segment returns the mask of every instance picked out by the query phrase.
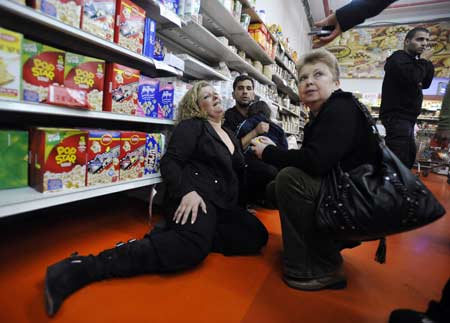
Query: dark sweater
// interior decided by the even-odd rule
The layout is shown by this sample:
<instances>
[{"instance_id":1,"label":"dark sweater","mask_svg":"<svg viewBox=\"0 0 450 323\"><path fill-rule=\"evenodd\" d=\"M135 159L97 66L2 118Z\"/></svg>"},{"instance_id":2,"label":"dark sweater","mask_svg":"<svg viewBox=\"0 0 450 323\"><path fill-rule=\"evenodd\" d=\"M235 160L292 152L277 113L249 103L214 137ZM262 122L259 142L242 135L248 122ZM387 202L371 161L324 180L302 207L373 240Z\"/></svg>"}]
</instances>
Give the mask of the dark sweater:
<instances>
[{"instance_id":1,"label":"dark sweater","mask_svg":"<svg viewBox=\"0 0 450 323\"><path fill-rule=\"evenodd\" d=\"M225 113L224 118L225 120L223 126L228 129L232 131L234 133L236 133L240 124L246 119L246 116L244 116L238 111L236 107L235 107L228 109Z\"/></svg>"},{"instance_id":2,"label":"dark sweater","mask_svg":"<svg viewBox=\"0 0 450 323\"><path fill-rule=\"evenodd\" d=\"M313 176L322 176L328 173L339 161L344 170L350 170L364 163L376 161L378 154L378 147L374 137L371 132L364 115L357 107L350 93L336 90L324 104L317 116L306 125L304 132L304 140L301 149L285 151L274 146L268 146L263 152L263 160L280 168L289 166L293 166L301 169Z\"/></svg>"},{"instance_id":3,"label":"dark sweater","mask_svg":"<svg viewBox=\"0 0 450 323\"><path fill-rule=\"evenodd\" d=\"M342 31L346 31L355 26L362 23L367 18L375 16L392 3L398 0L353 0L348 4L336 10L336 16Z\"/></svg>"},{"instance_id":4,"label":"dark sweater","mask_svg":"<svg viewBox=\"0 0 450 323\"><path fill-rule=\"evenodd\" d=\"M387 60L384 68L385 72L382 89L382 96L380 114L380 118L384 118L389 116L393 116L415 122L420 113L423 99L422 89L430 87L434 74L434 67L430 61L412 56L403 50L398 50L391 55Z\"/></svg>"}]
</instances>

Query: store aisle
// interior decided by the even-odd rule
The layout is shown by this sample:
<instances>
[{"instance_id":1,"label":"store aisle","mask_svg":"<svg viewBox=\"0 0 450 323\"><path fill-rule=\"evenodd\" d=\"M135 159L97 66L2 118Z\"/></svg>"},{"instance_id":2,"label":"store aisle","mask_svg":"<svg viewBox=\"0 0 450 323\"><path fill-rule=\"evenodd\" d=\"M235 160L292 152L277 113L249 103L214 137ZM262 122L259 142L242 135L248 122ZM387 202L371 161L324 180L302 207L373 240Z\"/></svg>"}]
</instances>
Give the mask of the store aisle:
<instances>
[{"instance_id":1,"label":"store aisle","mask_svg":"<svg viewBox=\"0 0 450 323\"><path fill-rule=\"evenodd\" d=\"M46 266L77 250L81 253L96 252L132 237L141 237L148 229L145 204L120 194L4 219L0 223L0 322L11 323L34 322L150 322L154 323L187 322L261 323L270 322L288 323L293 322L348 322L385 323L391 310L400 306L424 310L430 298L437 298L450 274L450 219L449 214L439 221L419 230L388 238L387 264L381 265L373 261L377 242L364 243L360 248L344 251L345 267L349 280L348 289L336 291L302 292L288 288L282 281L280 262L281 238L278 216L275 211L258 210L258 216L270 230L269 244L260 255L248 257L227 257L212 253L201 266L187 272L171 275L149 275L126 279L116 279L93 284L79 291L67 299L58 313L52 320L47 317L44 310L43 283ZM450 188L444 177L431 174L425 181L450 213Z\"/></svg>"}]
</instances>

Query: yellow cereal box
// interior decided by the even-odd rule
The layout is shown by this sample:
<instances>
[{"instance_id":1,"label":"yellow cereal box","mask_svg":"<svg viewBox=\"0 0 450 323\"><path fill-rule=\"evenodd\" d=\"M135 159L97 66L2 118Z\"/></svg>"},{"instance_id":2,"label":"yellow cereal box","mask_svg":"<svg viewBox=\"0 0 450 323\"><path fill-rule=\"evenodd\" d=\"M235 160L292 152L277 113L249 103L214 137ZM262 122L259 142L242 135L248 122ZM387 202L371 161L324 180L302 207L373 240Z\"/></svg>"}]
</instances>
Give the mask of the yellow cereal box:
<instances>
[{"instance_id":1,"label":"yellow cereal box","mask_svg":"<svg viewBox=\"0 0 450 323\"><path fill-rule=\"evenodd\" d=\"M23 35L6 29L0 28L0 98L8 100L20 100L21 96L21 76L22 72L21 63L21 51Z\"/></svg>"}]
</instances>

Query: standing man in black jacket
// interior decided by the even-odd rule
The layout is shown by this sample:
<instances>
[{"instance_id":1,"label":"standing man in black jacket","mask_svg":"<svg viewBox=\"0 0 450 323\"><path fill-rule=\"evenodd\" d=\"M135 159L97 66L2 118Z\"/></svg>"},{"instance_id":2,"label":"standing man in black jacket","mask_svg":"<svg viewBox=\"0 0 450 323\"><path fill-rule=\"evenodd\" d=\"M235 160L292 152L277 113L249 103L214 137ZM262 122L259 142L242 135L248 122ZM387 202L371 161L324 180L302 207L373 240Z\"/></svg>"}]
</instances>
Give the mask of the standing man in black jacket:
<instances>
[{"instance_id":1,"label":"standing man in black jacket","mask_svg":"<svg viewBox=\"0 0 450 323\"><path fill-rule=\"evenodd\" d=\"M416 152L416 146L414 136L414 126L418 116L421 112L421 108L423 99L422 89L430 87L434 74L434 67L429 59L432 55L432 51L429 46L430 34L428 30L422 27L416 27L408 32L405 38L403 50L399 50L393 53L387 60L384 68L385 72L382 88L382 95L380 117L386 129L386 144L408 168L412 168L415 160Z\"/></svg>"}]
</instances>

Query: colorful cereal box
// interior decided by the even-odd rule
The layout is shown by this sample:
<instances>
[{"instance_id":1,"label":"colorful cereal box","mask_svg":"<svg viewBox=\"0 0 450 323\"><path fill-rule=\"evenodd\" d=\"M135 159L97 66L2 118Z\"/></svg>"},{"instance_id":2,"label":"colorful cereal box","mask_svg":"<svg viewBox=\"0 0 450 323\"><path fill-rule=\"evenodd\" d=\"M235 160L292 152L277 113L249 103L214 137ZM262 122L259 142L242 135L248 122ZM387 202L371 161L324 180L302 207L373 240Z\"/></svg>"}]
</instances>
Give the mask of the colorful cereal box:
<instances>
[{"instance_id":1,"label":"colorful cereal box","mask_svg":"<svg viewBox=\"0 0 450 323\"><path fill-rule=\"evenodd\" d=\"M83 108L87 109L87 93L85 90L73 89L57 85L50 85L48 89L48 96L46 101L47 103L62 106Z\"/></svg>"},{"instance_id":2,"label":"colorful cereal box","mask_svg":"<svg viewBox=\"0 0 450 323\"><path fill-rule=\"evenodd\" d=\"M83 0L35 0L35 4L34 8L55 18L71 26L79 28L80 26L82 7Z\"/></svg>"},{"instance_id":3,"label":"colorful cereal box","mask_svg":"<svg viewBox=\"0 0 450 323\"><path fill-rule=\"evenodd\" d=\"M87 136L86 132L81 130L71 129L41 128L33 128L30 133L30 185L40 192L60 191L68 189L84 187L86 179Z\"/></svg>"},{"instance_id":4,"label":"colorful cereal box","mask_svg":"<svg viewBox=\"0 0 450 323\"><path fill-rule=\"evenodd\" d=\"M65 71L64 73L65 77L64 84L66 88L82 90L87 91L87 109L95 111L102 111L103 103L103 90L105 70L105 62L99 59L67 52L65 58Z\"/></svg>"},{"instance_id":5,"label":"colorful cereal box","mask_svg":"<svg viewBox=\"0 0 450 323\"><path fill-rule=\"evenodd\" d=\"M159 83L159 79L155 78L155 79L141 75L139 83L138 92L138 106L136 115L157 118L158 116L158 105Z\"/></svg>"},{"instance_id":6,"label":"colorful cereal box","mask_svg":"<svg viewBox=\"0 0 450 323\"><path fill-rule=\"evenodd\" d=\"M0 130L0 189L14 188L27 186L28 182L28 131L8 130Z\"/></svg>"},{"instance_id":7,"label":"colorful cereal box","mask_svg":"<svg viewBox=\"0 0 450 323\"><path fill-rule=\"evenodd\" d=\"M120 164L120 181L139 178L143 176L144 170L145 149L146 143L146 133L141 132L127 131L121 131L121 141Z\"/></svg>"},{"instance_id":8,"label":"colorful cereal box","mask_svg":"<svg viewBox=\"0 0 450 323\"><path fill-rule=\"evenodd\" d=\"M48 93L48 88L51 84L64 85L64 51L26 39L24 39L22 49L23 83L22 81L23 100L35 102L43 102L47 99Z\"/></svg>"},{"instance_id":9,"label":"colorful cereal box","mask_svg":"<svg viewBox=\"0 0 450 323\"><path fill-rule=\"evenodd\" d=\"M84 30L109 41L114 41L114 28L116 4L116 0L84 0L82 20L81 21L81 28Z\"/></svg>"},{"instance_id":10,"label":"colorful cereal box","mask_svg":"<svg viewBox=\"0 0 450 323\"><path fill-rule=\"evenodd\" d=\"M144 34L145 17L146 13L145 10L128 0L117 0L116 9L116 23L114 37L114 42L132 51L140 54L142 53Z\"/></svg>"},{"instance_id":11,"label":"colorful cereal box","mask_svg":"<svg viewBox=\"0 0 450 323\"><path fill-rule=\"evenodd\" d=\"M174 94L174 85L170 82L166 82L160 81L160 87L158 99L158 118L161 118L173 120L174 116L173 110L174 110L173 104Z\"/></svg>"},{"instance_id":12,"label":"colorful cereal box","mask_svg":"<svg viewBox=\"0 0 450 323\"><path fill-rule=\"evenodd\" d=\"M143 55L148 57L153 58L153 55L156 38L156 22L150 18L146 18L145 21L144 33L143 48Z\"/></svg>"},{"instance_id":13,"label":"colorful cereal box","mask_svg":"<svg viewBox=\"0 0 450 323\"><path fill-rule=\"evenodd\" d=\"M119 161L121 142L121 137L120 132L116 131L96 130L88 130L88 143L87 162L86 185L91 186L101 184L107 184L117 182L119 179Z\"/></svg>"},{"instance_id":14,"label":"colorful cereal box","mask_svg":"<svg viewBox=\"0 0 450 323\"><path fill-rule=\"evenodd\" d=\"M0 98L10 100L20 100L21 94L22 67L21 66L21 51L23 35L6 29L0 28Z\"/></svg>"},{"instance_id":15,"label":"colorful cereal box","mask_svg":"<svg viewBox=\"0 0 450 323\"><path fill-rule=\"evenodd\" d=\"M157 133L147 133L145 158L144 175L148 175L158 173L160 166L160 162L162 155L164 147L164 135Z\"/></svg>"},{"instance_id":16,"label":"colorful cereal box","mask_svg":"<svg viewBox=\"0 0 450 323\"><path fill-rule=\"evenodd\" d=\"M137 90L139 84L140 74L139 70L134 69L114 63L107 63L106 74L106 88L104 92L104 111L107 111L132 115L136 114L138 98Z\"/></svg>"}]
</instances>

